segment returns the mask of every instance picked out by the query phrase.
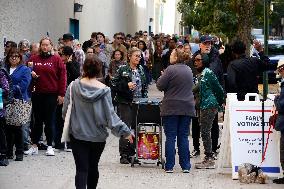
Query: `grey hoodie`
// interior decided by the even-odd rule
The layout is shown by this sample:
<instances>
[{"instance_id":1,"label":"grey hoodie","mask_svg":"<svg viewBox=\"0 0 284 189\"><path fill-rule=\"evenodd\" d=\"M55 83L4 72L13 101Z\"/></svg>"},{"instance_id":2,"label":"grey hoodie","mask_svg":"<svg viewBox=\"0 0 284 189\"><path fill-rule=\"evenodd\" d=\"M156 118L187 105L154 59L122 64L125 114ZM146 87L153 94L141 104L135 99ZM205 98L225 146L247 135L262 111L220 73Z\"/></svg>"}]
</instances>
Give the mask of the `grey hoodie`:
<instances>
[{"instance_id":1,"label":"grey hoodie","mask_svg":"<svg viewBox=\"0 0 284 189\"><path fill-rule=\"evenodd\" d=\"M115 112L112 103L110 88L108 87L102 88L98 88L81 83L79 79L77 79L73 82L72 91L72 108L70 122L70 135L71 133L75 139L94 142L104 142L109 135L106 127L108 127L114 135L118 137L122 136L125 137L131 134L130 130L124 122L122 122ZM64 100L64 102L62 111L63 115L63 119L65 118L68 106L70 102L70 86L69 84Z\"/></svg>"}]
</instances>

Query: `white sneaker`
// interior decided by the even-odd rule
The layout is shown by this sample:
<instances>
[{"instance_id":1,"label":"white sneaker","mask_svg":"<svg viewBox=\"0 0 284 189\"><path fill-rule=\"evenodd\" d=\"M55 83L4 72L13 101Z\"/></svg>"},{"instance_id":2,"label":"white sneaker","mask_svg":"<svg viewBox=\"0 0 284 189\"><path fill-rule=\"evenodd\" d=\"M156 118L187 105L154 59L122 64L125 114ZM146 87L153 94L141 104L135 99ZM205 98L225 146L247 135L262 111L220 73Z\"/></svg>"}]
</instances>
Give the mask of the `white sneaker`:
<instances>
[{"instance_id":1,"label":"white sneaker","mask_svg":"<svg viewBox=\"0 0 284 189\"><path fill-rule=\"evenodd\" d=\"M64 151L67 152L72 152L72 149L68 148L65 148Z\"/></svg>"},{"instance_id":2,"label":"white sneaker","mask_svg":"<svg viewBox=\"0 0 284 189\"><path fill-rule=\"evenodd\" d=\"M72 152L72 149L69 147L68 146L66 142L65 141L65 146L64 151L67 152Z\"/></svg>"},{"instance_id":3,"label":"white sneaker","mask_svg":"<svg viewBox=\"0 0 284 189\"><path fill-rule=\"evenodd\" d=\"M31 146L31 148L29 150L25 151L24 152L25 155L37 155L38 153L38 147Z\"/></svg>"},{"instance_id":4,"label":"white sneaker","mask_svg":"<svg viewBox=\"0 0 284 189\"><path fill-rule=\"evenodd\" d=\"M55 156L54 150L53 150L52 146L48 146L46 153L46 156Z\"/></svg>"}]
</instances>

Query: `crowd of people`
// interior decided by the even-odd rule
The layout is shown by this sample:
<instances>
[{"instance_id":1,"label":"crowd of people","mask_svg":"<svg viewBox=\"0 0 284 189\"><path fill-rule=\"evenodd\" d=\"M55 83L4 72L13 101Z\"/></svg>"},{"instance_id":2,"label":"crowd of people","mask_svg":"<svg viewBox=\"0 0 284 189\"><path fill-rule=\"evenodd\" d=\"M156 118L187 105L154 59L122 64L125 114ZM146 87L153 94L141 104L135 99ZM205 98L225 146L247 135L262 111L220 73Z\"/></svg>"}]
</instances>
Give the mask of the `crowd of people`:
<instances>
[{"instance_id":1,"label":"crowd of people","mask_svg":"<svg viewBox=\"0 0 284 189\"><path fill-rule=\"evenodd\" d=\"M180 166L185 174L191 170L190 158L200 157L200 132L203 143L205 157L203 161L195 164L196 169L214 169L219 147L219 136L218 113L223 111L226 93L237 93L239 100L244 100L245 93L258 93L258 75L269 67L268 60L263 54L263 49L260 44L254 41L255 48L252 56L246 56L246 46L241 40L236 39L230 44L224 45L218 36L205 35L192 39L189 35L185 36L158 34L139 31L132 35L121 32L114 34L112 43L102 32L93 32L90 39L81 44L71 33L67 33L58 39L58 43L54 44L49 37L44 37L38 42L31 43L25 39L20 41L18 45L13 41L6 41L4 56L1 60L0 79L1 92L4 104L0 112L0 165L6 167L9 163L8 159L14 159L14 144L15 146L15 161L23 161L24 155L37 155L39 150L46 150L46 156L54 156L57 150L72 151L76 166L76 176L75 183L77 188L82 188L87 185L91 187L96 186L99 177L98 164L108 134L105 128L110 128L113 134L120 137L119 142L120 164L129 164L136 151L131 132L136 126L132 124L132 102L134 98L147 98L148 86L155 83L158 89L165 92L161 107L161 115L166 136L165 149L166 164L164 169L168 173L173 173L175 162L175 142L177 137L177 142ZM5 121L5 106L10 103L11 99L21 99L32 104L31 120L21 126L7 125ZM69 102L72 101L72 112L70 120L70 142L61 142L65 116ZM193 144L194 149L190 154L188 136L191 121ZM283 145L281 142L281 163L284 170ZM43 131L46 138L46 144L43 140ZM274 182L283 183L283 178ZM90 175L97 179L91 181ZM283 129L281 136L283 142Z\"/></svg>"}]
</instances>

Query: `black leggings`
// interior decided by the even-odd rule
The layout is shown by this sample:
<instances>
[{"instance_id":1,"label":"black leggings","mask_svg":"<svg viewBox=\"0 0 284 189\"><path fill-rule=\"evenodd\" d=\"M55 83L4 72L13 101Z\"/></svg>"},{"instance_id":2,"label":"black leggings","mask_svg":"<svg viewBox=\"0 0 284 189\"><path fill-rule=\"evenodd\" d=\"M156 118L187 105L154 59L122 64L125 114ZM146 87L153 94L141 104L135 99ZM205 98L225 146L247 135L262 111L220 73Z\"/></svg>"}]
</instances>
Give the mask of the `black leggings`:
<instances>
[{"instance_id":1,"label":"black leggings","mask_svg":"<svg viewBox=\"0 0 284 189\"><path fill-rule=\"evenodd\" d=\"M6 133L5 130L5 120L2 116L2 118L0 118L0 156L2 153L3 157L5 155L6 157L7 149Z\"/></svg>"},{"instance_id":2,"label":"black leggings","mask_svg":"<svg viewBox=\"0 0 284 189\"><path fill-rule=\"evenodd\" d=\"M53 125L54 119L57 103L57 95L55 94L33 94L32 97L32 105L34 116L34 124L31 130L32 143L34 144L38 144L42 135L43 129L43 122L45 126L45 128L44 129L48 146L52 146L53 136L54 138Z\"/></svg>"},{"instance_id":3,"label":"black leggings","mask_svg":"<svg viewBox=\"0 0 284 189\"><path fill-rule=\"evenodd\" d=\"M95 189L97 185L99 177L98 163L99 163L100 158L105 146L105 142L92 142L79 140L75 139L71 134L70 136L73 156L75 161L76 169L75 183L76 189L86 189L86 185L88 189Z\"/></svg>"},{"instance_id":4,"label":"black leggings","mask_svg":"<svg viewBox=\"0 0 284 189\"><path fill-rule=\"evenodd\" d=\"M23 142L23 136L22 127L18 126L7 125L6 131L7 143L8 151L7 155L9 156L13 156L13 148L15 144L16 149L15 154L18 155L22 155L23 153L24 148L23 147L24 143Z\"/></svg>"}]
</instances>

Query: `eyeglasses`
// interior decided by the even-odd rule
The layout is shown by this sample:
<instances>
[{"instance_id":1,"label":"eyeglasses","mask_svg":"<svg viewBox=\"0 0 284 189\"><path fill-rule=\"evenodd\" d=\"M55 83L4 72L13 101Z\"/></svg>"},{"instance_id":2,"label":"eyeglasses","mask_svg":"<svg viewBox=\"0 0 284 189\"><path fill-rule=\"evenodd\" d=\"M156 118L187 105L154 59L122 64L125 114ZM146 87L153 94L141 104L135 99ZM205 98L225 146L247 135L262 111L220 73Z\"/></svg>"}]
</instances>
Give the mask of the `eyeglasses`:
<instances>
[{"instance_id":1,"label":"eyeglasses","mask_svg":"<svg viewBox=\"0 0 284 189\"><path fill-rule=\"evenodd\" d=\"M278 72L280 72L284 70L284 66L282 66L276 70L278 70Z\"/></svg>"},{"instance_id":2,"label":"eyeglasses","mask_svg":"<svg viewBox=\"0 0 284 189\"><path fill-rule=\"evenodd\" d=\"M196 63L198 61L202 61L202 59L196 58L195 59Z\"/></svg>"},{"instance_id":3,"label":"eyeglasses","mask_svg":"<svg viewBox=\"0 0 284 189\"><path fill-rule=\"evenodd\" d=\"M142 56L140 55L133 55L137 58L142 58Z\"/></svg>"},{"instance_id":4,"label":"eyeglasses","mask_svg":"<svg viewBox=\"0 0 284 189\"><path fill-rule=\"evenodd\" d=\"M116 39L121 40L123 40L123 37L116 37Z\"/></svg>"},{"instance_id":5,"label":"eyeglasses","mask_svg":"<svg viewBox=\"0 0 284 189\"><path fill-rule=\"evenodd\" d=\"M20 55L14 55L9 57L12 59L20 58Z\"/></svg>"},{"instance_id":6,"label":"eyeglasses","mask_svg":"<svg viewBox=\"0 0 284 189\"><path fill-rule=\"evenodd\" d=\"M146 37L149 35L142 35Z\"/></svg>"}]
</instances>

